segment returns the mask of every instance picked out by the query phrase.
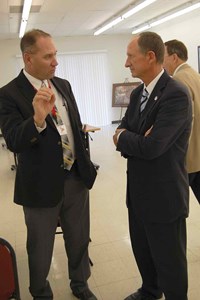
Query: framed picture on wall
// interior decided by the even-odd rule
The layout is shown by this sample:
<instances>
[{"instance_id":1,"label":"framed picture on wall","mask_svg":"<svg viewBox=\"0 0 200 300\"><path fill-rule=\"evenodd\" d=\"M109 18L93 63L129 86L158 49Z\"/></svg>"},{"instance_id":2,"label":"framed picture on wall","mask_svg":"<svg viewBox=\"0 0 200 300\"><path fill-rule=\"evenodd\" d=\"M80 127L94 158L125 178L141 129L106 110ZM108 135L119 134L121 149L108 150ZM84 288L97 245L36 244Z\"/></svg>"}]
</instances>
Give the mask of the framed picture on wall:
<instances>
[{"instance_id":1,"label":"framed picture on wall","mask_svg":"<svg viewBox=\"0 0 200 300\"><path fill-rule=\"evenodd\" d=\"M130 95L133 89L135 89L139 84L140 86L141 82L127 82L123 83L117 83L113 84L112 99L112 107L127 107L129 103L130 99Z\"/></svg>"},{"instance_id":2,"label":"framed picture on wall","mask_svg":"<svg viewBox=\"0 0 200 300\"><path fill-rule=\"evenodd\" d=\"M200 74L200 46L196 47L199 49L197 49L198 51L198 71Z\"/></svg>"}]
</instances>

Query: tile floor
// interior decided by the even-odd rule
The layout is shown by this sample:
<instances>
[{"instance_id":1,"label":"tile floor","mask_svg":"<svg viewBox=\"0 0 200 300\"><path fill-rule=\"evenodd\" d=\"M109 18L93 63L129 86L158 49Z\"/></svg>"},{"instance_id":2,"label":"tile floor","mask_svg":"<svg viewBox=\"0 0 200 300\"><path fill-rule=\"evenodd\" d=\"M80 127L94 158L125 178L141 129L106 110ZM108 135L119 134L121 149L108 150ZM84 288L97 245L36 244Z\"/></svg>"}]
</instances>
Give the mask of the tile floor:
<instances>
[{"instance_id":1,"label":"tile floor","mask_svg":"<svg viewBox=\"0 0 200 300\"><path fill-rule=\"evenodd\" d=\"M116 126L111 125L102 128L101 131L92 134L93 141L90 143L92 160L100 165L96 183L90 194L91 218L91 233L90 256L94 264L92 268L92 275L89 282L91 288L97 296L99 300L122 300L128 295L139 287L141 283L140 277L132 254L128 232L127 213L125 202L125 194L126 180L125 176L126 164L125 160L115 150L112 140L112 136ZM3 237L12 244L16 252L21 293L22 300L30 300L31 298L28 292L28 277L27 258L25 246L26 232L23 217L22 208L12 203L13 193L13 184L15 175L15 171L11 171L10 167L13 162L13 156L7 149L0 147L0 236ZM200 300L200 294L199 288L200 282L200 208L191 191L190 212L190 216L188 219L188 251L189 273L189 300ZM62 235L56 235L55 246L51 269L49 276L56 300L75 300L71 293L68 282L68 276L66 268L66 258L62 239Z\"/></svg>"}]
</instances>

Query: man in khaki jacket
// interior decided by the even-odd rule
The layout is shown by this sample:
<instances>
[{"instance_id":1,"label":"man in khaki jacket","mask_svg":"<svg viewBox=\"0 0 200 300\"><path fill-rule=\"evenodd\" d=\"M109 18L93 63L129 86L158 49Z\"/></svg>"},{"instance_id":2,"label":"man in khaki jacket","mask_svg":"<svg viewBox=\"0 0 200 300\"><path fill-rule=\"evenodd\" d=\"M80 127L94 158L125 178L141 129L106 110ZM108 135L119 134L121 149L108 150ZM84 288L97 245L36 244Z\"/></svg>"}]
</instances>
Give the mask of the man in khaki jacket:
<instances>
[{"instance_id":1,"label":"man in khaki jacket","mask_svg":"<svg viewBox=\"0 0 200 300\"><path fill-rule=\"evenodd\" d=\"M187 86L193 102L193 126L190 138L189 146L187 154L186 163L188 173L189 177L189 183L199 203L200 203L200 75L193 68L189 66L186 62L188 58L188 54L186 46L180 41L176 40L171 40L164 43L165 44L165 48L164 67L169 74L175 79L181 82Z\"/></svg>"}]
</instances>

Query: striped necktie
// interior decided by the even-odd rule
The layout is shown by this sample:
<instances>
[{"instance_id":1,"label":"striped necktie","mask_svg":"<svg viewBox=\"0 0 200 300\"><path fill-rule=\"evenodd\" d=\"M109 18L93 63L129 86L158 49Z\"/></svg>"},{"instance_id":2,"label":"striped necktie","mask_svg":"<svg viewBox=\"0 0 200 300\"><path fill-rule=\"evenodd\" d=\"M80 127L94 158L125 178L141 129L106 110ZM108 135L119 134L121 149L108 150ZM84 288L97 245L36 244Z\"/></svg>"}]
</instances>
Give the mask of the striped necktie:
<instances>
[{"instance_id":1,"label":"striped necktie","mask_svg":"<svg viewBox=\"0 0 200 300\"><path fill-rule=\"evenodd\" d=\"M144 109L146 105L148 100L148 96L149 94L147 90L146 91L146 87L143 91L142 98L141 96L140 108L140 112L141 114Z\"/></svg>"},{"instance_id":2,"label":"striped necktie","mask_svg":"<svg viewBox=\"0 0 200 300\"><path fill-rule=\"evenodd\" d=\"M61 139L62 143L63 153L64 169L66 169L70 170L74 162L73 154L72 151L69 140L67 134L61 134ZM56 106L54 104L53 110L52 108L51 116L57 128L59 126L62 130L62 126L64 126L65 127L63 122L58 111Z\"/></svg>"}]
</instances>

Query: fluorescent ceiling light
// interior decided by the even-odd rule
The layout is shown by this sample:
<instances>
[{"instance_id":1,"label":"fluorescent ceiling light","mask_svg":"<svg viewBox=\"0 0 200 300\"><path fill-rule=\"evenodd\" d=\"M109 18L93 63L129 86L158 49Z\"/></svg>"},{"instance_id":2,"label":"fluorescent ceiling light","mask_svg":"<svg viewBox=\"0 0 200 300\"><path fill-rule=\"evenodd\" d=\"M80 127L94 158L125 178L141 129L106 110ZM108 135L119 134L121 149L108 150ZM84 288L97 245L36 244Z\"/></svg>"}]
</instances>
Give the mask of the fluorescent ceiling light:
<instances>
[{"instance_id":1,"label":"fluorescent ceiling light","mask_svg":"<svg viewBox=\"0 0 200 300\"><path fill-rule=\"evenodd\" d=\"M132 31L132 34L135 34L141 32L150 28L153 27L157 26L163 23L180 16L192 11L196 9L200 8L200 2L197 3L190 6L180 10L169 15L159 19L155 21L148 21L147 24L140 25L142 26Z\"/></svg>"},{"instance_id":2,"label":"fluorescent ceiling light","mask_svg":"<svg viewBox=\"0 0 200 300\"><path fill-rule=\"evenodd\" d=\"M117 17L119 18L115 19L109 23L98 30L94 33L94 35L98 35L114 26L123 20L122 19L121 17Z\"/></svg>"},{"instance_id":3,"label":"fluorescent ceiling light","mask_svg":"<svg viewBox=\"0 0 200 300\"><path fill-rule=\"evenodd\" d=\"M22 12L22 16L19 35L20 38L23 37L26 27L28 20L31 7L32 3L32 0L24 0L23 10Z\"/></svg>"},{"instance_id":4,"label":"fluorescent ceiling light","mask_svg":"<svg viewBox=\"0 0 200 300\"><path fill-rule=\"evenodd\" d=\"M139 4L135 7L130 10L122 15L122 19L125 19L136 13L149 5L158 0L146 0Z\"/></svg>"},{"instance_id":5,"label":"fluorescent ceiling light","mask_svg":"<svg viewBox=\"0 0 200 300\"><path fill-rule=\"evenodd\" d=\"M151 27L150 24L146 24L148 25L145 25L137 29L132 31L132 34L136 34L143 31L147 30Z\"/></svg>"},{"instance_id":6,"label":"fluorescent ceiling light","mask_svg":"<svg viewBox=\"0 0 200 300\"><path fill-rule=\"evenodd\" d=\"M19 37L20 38L22 38L25 32L26 27L27 23L27 21L23 20L21 20L20 28Z\"/></svg>"},{"instance_id":7,"label":"fluorescent ceiling light","mask_svg":"<svg viewBox=\"0 0 200 300\"><path fill-rule=\"evenodd\" d=\"M94 35L98 35L114 26L120 22L136 13L149 5L158 0L145 0L125 13L115 19L107 24L96 31L95 31Z\"/></svg>"}]
</instances>

